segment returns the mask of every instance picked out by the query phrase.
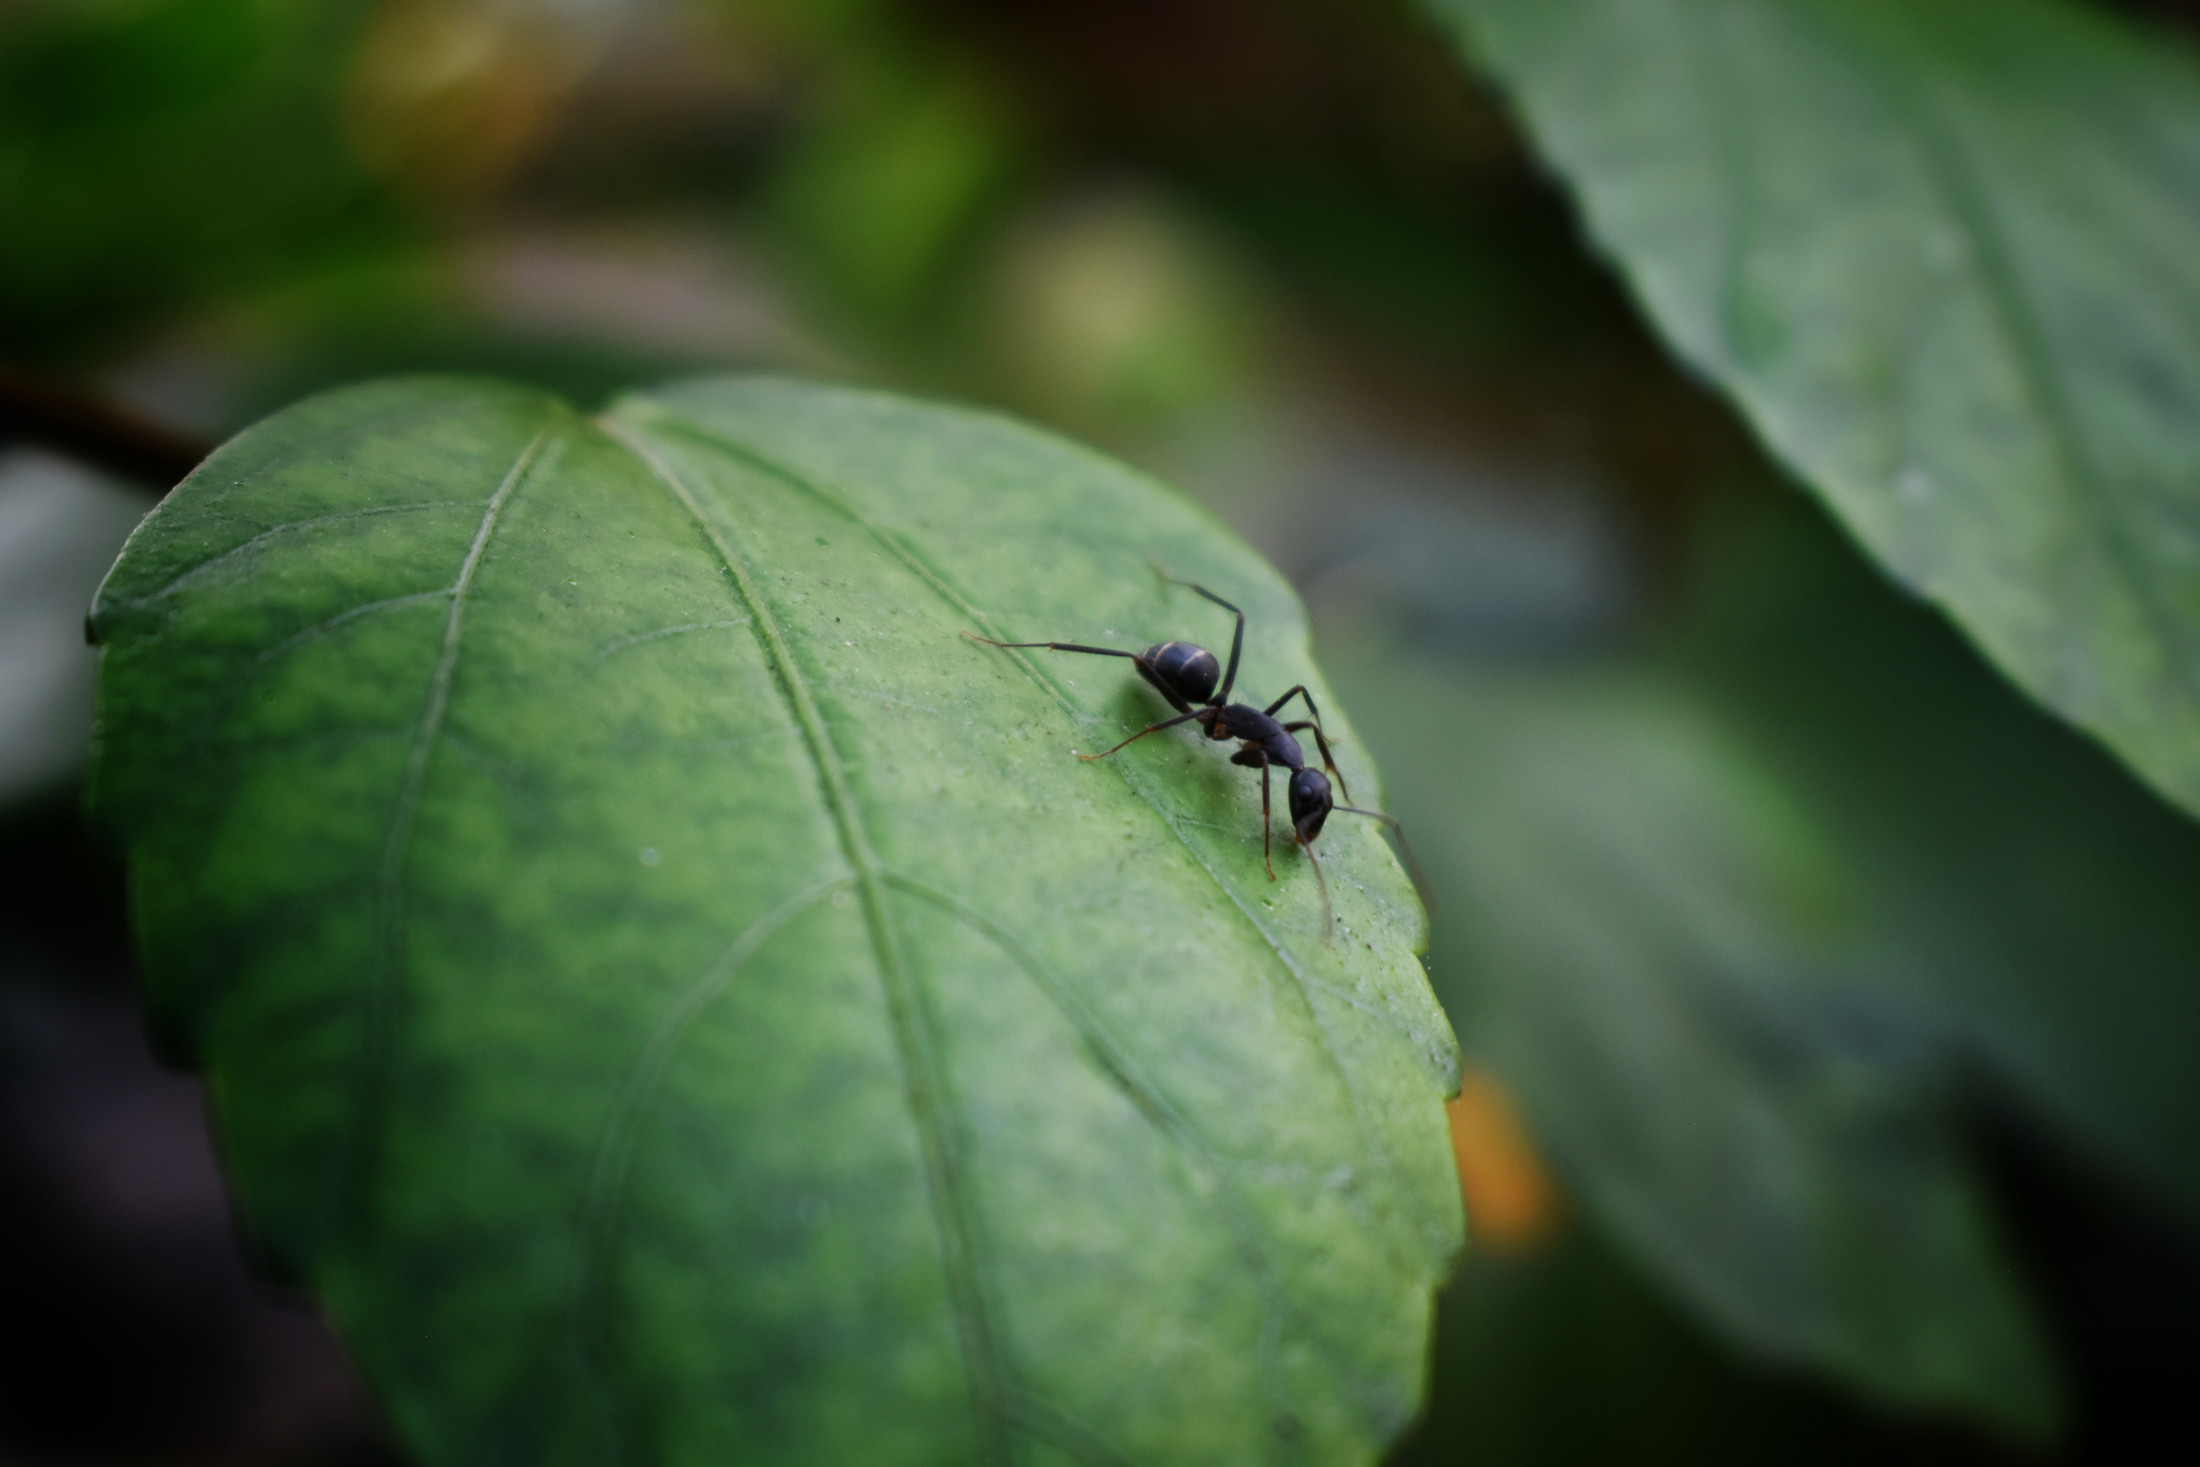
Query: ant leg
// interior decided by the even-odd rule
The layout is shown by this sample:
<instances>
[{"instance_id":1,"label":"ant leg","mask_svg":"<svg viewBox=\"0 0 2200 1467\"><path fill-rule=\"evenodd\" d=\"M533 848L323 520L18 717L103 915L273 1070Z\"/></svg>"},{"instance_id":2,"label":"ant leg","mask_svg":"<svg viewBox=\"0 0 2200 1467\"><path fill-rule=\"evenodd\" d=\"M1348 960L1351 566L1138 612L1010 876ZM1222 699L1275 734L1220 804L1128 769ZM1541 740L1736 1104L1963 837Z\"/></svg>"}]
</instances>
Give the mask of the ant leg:
<instances>
[{"instance_id":1,"label":"ant leg","mask_svg":"<svg viewBox=\"0 0 2200 1467\"><path fill-rule=\"evenodd\" d=\"M1048 641L1034 642L1003 642L965 631L961 634L972 641L1001 648L1040 648L1125 658L1137 662L1141 659L1138 654L1123 650Z\"/></svg>"},{"instance_id":2,"label":"ant leg","mask_svg":"<svg viewBox=\"0 0 2200 1467\"><path fill-rule=\"evenodd\" d=\"M1351 797L1345 780L1335 764L1319 721L1319 711L1306 687L1302 684L1293 687L1262 711L1272 717L1295 696L1305 701L1312 722L1287 725L1287 731L1296 731L1303 728L1313 730L1325 766L1331 775L1335 777L1340 791L1348 801Z\"/></svg>"},{"instance_id":3,"label":"ant leg","mask_svg":"<svg viewBox=\"0 0 2200 1467\"><path fill-rule=\"evenodd\" d=\"M1157 690L1179 712L1191 712L1193 707L1155 674L1140 653L1084 645L1055 642L1002 642L965 631L963 635L971 641L1002 648L1039 648L1124 658L1132 661L1142 678Z\"/></svg>"},{"instance_id":4,"label":"ant leg","mask_svg":"<svg viewBox=\"0 0 2200 1467\"><path fill-rule=\"evenodd\" d=\"M1193 590L1198 594L1235 615L1236 623L1231 649L1223 679L1215 698L1217 704L1226 703L1233 688L1239 665L1245 629L1245 615L1241 609L1200 585L1172 576L1155 560L1154 569L1167 581Z\"/></svg>"},{"instance_id":5,"label":"ant leg","mask_svg":"<svg viewBox=\"0 0 2200 1467\"><path fill-rule=\"evenodd\" d=\"M1264 861L1269 879L1273 882L1277 879L1273 868L1271 852L1271 822L1270 818L1271 798L1270 783L1272 766L1264 760L1262 767L1262 784L1264 839Z\"/></svg>"},{"instance_id":6,"label":"ant leg","mask_svg":"<svg viewBox=\"0 0 2200 1467\"><path fill-rule=\"evenodd\" d=\"M1395 817L1382 812L1363 809L1347 805L1335 805L1332 810L1360 815L1383 823L1389 827L1395 836L1418 891L1428 909L1434 911L1436 904L1424 870L1406 836L1401 822Z\"/></svg>"},{"instance_id":7,"label":"ant leg","mask_svg":"<svg viewBox=\"0 0 2200 1467\"><path fill-rule=\"evenodd\" d=\"M1284 725L1286 732L1311 731L1314 735L1324 766L1336 780L1340 791L1346 799L1350 798L1349 791L1341 772L1335 764L1330 750L1319 724L1311 721L1303 721Z\"/></svg>"},{"instance_id":8,"label":"ant leg","mask_svg":"<svg viewBox=\"0 0 2200 1467\"><path fill-rule=\"evenodd\" d=\"M1078 754L1078 758L1088 762L1106 758L1128 744L1155 732L1161 731L1195 718L1206 709L1195 708L1191 711L1156 723L1130 736L1108 749L1098 754Z\"/></svg>"},{"instance_id":9,"label":"ant leg","mask_svg":"<svg viewBox=\"0 0 2200 1467\"><path fill-rule=\"evenodd\" d=\"M1334 913L1322 866L1314 852L1312 842L1296 835L1294 830L1294 836L1307 856L1317 876L1324 912L1324 928L1323 939L1325 944L1332 941L1335 922Z\"/></svg>"},{"instance_id":10,"label":"ant leg","mask_svg":"<svg viewBox=\"0 0 2200 1467\"><path fill-rule=\"evenodd\" d=\"M1131 661L1143 679L1160 693L1162 697L1180 712L1193 712L1193 707L1156 675L1141 654L1115 649L1056 642L1001 642L965 631L963 635L971 641L1003 648L1039 648L1124 658Z\"/></svg>"}]
</instances>

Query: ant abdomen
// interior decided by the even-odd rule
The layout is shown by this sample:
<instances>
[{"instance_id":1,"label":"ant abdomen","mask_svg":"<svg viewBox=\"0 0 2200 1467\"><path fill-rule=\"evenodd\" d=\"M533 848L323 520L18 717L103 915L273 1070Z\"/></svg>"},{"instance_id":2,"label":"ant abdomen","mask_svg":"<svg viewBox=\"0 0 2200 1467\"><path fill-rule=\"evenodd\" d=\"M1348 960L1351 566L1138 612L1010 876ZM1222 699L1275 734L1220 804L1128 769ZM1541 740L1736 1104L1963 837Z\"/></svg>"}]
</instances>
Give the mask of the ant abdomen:
<instances>
[{"instance_id":1,"label":"ant abdomen","mask_svg":"<svg viewBox=\"0 0 2200 1467\"><path fill-rule=\"evenodd\" d=\"M1211 700L1221 675L1220 665L1213 653L1195 644L1179 641L1150 646L1139 660L1155 679L1190 704L1206 704Z\"/></svg>"}]
</instances>

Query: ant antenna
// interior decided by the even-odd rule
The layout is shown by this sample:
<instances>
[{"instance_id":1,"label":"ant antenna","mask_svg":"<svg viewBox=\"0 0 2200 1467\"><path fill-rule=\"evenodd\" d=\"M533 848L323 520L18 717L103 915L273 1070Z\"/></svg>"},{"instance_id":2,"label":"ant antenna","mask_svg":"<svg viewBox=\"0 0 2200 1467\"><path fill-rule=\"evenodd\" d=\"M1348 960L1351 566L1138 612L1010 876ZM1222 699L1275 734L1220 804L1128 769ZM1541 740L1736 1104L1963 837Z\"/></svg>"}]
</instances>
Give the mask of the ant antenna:
<instances>
[{"instance_id":1,"label":"ant antenna","mask_svg":"<svg viewBox=\"0 0 2200 1467\"><path fill-rule=\"evenodd\" d=\"M1294 835L1307 856L1317 876L1324 913L1324 925L1323 940L1325 944L1332 943L1335 923L1334 912L1321 863L1315 855L1311 842L1298 837L1295 830Z\"/></svg>"},{"instance_id":2,"label":"ant antenna","mask_svg":"<svg viewBox=\"0 0 2200 1467\"><path fill-rule=\"evenodd\" d=\"M1332 810L1355 814L1380 821L1390 827L1425 906L1432 914L1436 908L1436 903L1424 869L1406 836L1402 824L1396 817L1380 812L1344 805L1335 805Z\"/></svg>"}]
</instances>

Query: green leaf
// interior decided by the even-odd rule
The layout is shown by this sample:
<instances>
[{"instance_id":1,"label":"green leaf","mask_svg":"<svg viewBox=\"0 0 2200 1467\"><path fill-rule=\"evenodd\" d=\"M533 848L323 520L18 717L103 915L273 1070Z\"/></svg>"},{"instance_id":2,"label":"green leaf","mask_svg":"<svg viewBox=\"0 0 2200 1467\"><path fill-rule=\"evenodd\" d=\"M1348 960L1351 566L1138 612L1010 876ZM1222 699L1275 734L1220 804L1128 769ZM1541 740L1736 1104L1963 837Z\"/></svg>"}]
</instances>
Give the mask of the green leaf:
<instances>
[{"instance_id":1,"label":"green leaf","mask_svg":"<svg viewBox=\"0 0 2200 1467\"><path fill-rule=\"evenodd\" d=\"M1770 448L1817 490L1895 577L1941 604L2012 679L2057 712L2103 739L2173 802L2200 812L2200 434L2200 66L2088 8L2027 0L1430 0L1514 94L1543 151L1578 191L1591 230L1618 261L1653 320L1682 357L1734 396Z\"/></svg>"},{"instance_id":2,"label":"green leaf","mask_svg":"<svg viewBox=\"0 0 2200 1467\"><path fill-rule=\"evenodd\" d=\"M2200 986L2192 981L2200 940L2200 827L2149 795L2125 766L2018 698L1935 618L1891 590L1796 504L1787 515L1716 528L1705 561L1729 567L1706 591L1678 653L1688 682L1761 755L1846 869L1858 905L1821 977L1851 1006L1899 1011L1962 1046L1967 1058L2047 1122L2057 1141L2083 1151L2134 1191L2134 1203L2200 1230L2200 1080L2189 1060L2200 1047Z\"/></svg>"},{"instance_id":3,"label":"green leaf","mask_svg":"<svg viewBox=\"0 0 2200 1467\"><path fill-rule=\"evenodd\" d=\"M1999 1125L2137 1210L2200 1226L2200 987L2191 982L2200 940L2200 827L2155 798L2099 747L2033 709L1931 614L1887 585L1801 499L1774 491L1712 515L1679 616L1655 652L1623 662L1546 668L1348 656L1341 690L1386 715L1369 733L1438 890L1441 915L1431 968L1469 1050L1515 1086L1539 1138L1613 1238L1675 1296L1753 1353L1810 1364L1889 1404L1964 1412L2037 1437L2055 1426L2058 1393L2022 1279L2010 1266L1971 1137L1982 1103Z\"/></svg>"},{"instance_id":4,"label":"green leaf","mask_svg":"<svg viewBox=\"0 0 2200 1467\"><path fill-rule=\"evenodd\" d=\"M1942 1102L1950 1077L1945 1049L1870 1005L1847 1002L1822 970L1878 955L1846 953L1850 874L1779 779L1687 691L1648 671L1460 675L1439 663L1386 668L1399 688L1378 741L1411 800L1451 933L1435 954L1447 1001L1474 1054L1517 1086L1539 1132L1596 1213L1679 1297L1752 1352L1833 1372L1884 1405L1975 1414L2037 1439L2058 1425L2060 1393L2029 1305L1994 1235L1990 1207Z\"/></svg>"},{"instance_id":5,"label":"green leaf","mask_svg":"<svg viewBox=\"0 0 2200 1467\"><path fill-rule=\"evenodd\" d=\"M1581 1222L1529 1257L1509 1257L1483 1250L1468 1258L1441 1298L1429 1413L1388 1461L1388 1467L1567 1467L1594 1462L1688 1463L1692 1467L1756 1467L1775 1462L1815 1467L1901 1458L1916 1449L1916 1424L1898 1417L1861 1413L1807 1379L1765 1369L1726 1350L1627 1263L1593 1223Z\"/></svg>"},{"instance_id":6,"label":"green leaf","mask_svg":"<svg viewBox=\"0 0 2200 1467\"><path fill-rule=\"evenodd\" d=\"M212 295L277 279L310 261L352 255L406 238L406 227L363 169L339 105L362 19L374 7L356 0L301 7L258 0L145 0L125 6L66 3L0 7L0 218L0 336L12 357L31 352L77 363L126 346Z\"/></svg>"},{"instance_id":7,"label":"green leaf","mask_svg":"<svg viewBox=\"0 0 2200 1467\"><path fill-rule=\"evenodd\" d=\"M425 1462L1367 1462L1416 1409L1433 1286L1458 1246L1458 1201L1439 1100L1456 1081L1453 1041L1413 954L1425 929L1413 894L1371 824L1338 817L1322 841L1337 922L1327 937L1311 870L1287 847L1264 878L1254 781L1182 729L1081 764L1160 707L1123 663L976 646L962 632L1128 644L1229 632L1215 607L1155 576L1150 555L1246 605L1245 688L1269 696L1303 680L1344 728L1305 652L1302 610L1272 570L1183 500L1101 457L999 419L849 391L766 380L697 381L627 400L593 421L542 394L495 384L420 379L356 388L299 405L234 440L163 504L134 537L95 608L104 653L96 806L127 842L150 993L160 1025L207 1069L236 1190L272 1257L314 1287ZM1343 769L1366 800L1375 775L1348 739Z\"/></svg>"}]
</instances>

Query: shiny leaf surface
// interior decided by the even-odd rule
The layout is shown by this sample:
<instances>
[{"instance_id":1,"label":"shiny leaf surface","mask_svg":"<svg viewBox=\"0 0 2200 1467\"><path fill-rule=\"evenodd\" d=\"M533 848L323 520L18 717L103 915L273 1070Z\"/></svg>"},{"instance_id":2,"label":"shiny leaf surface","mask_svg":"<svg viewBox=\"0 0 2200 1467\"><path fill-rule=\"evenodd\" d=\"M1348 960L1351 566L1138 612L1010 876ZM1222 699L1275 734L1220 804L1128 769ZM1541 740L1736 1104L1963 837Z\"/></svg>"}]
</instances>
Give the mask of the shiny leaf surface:
<instances>
[{"instance_id":1,"label":"shiny leaf surface","mask_svg":"<svg viewBox=\"0 0 2200 1467\"><path fill-rule=\"evenodd\" d=\"M1763 438L1898 579L1939 603L2019 686L2110 745L2169 799L2200 813L2200 434L2200 68L2182 48L2138 35L2092 8L2041 0L1430 0L1514 96L1541 150L1577 191L1588 224L1674 349L1737 401Z\"/></svg>"}]
</instances>

